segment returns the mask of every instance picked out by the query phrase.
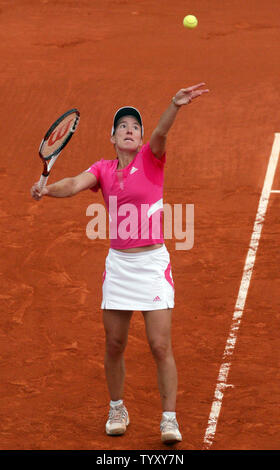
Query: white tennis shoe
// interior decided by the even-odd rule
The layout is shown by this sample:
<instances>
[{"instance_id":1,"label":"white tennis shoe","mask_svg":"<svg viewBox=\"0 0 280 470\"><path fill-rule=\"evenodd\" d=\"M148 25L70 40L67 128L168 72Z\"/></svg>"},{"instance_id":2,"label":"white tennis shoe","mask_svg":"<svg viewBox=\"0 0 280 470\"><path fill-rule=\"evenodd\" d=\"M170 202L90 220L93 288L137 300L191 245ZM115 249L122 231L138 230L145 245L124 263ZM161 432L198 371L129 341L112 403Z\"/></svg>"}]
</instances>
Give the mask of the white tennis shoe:
<instances>
[{"instance_id":1,"label":"white tennis shoe","mask_svg":"<svg viewBox=\"0 0 280 470\"><path fill-rule=\"evenodd\" d=\"M129 416L126 407L122 404L120 405L112 407L110 407L109 416L109 417L106 423L106 433L109 435L120 435L124 434L129 423Z\"/></svg>"},{"instance_id":2,"label":"white tennis shoe","mask_svg":"<svg viewBox=\"0 0 280 470\"><path fill-rule=\"evenodd\" d=\"M168 444L174 444L174 443L182 441L182 436L179 430L178 422L177 422L176 418L169 418L163 417L160 425L161 435L161 439L163 443Z\"/></svg>"}]
</instances>

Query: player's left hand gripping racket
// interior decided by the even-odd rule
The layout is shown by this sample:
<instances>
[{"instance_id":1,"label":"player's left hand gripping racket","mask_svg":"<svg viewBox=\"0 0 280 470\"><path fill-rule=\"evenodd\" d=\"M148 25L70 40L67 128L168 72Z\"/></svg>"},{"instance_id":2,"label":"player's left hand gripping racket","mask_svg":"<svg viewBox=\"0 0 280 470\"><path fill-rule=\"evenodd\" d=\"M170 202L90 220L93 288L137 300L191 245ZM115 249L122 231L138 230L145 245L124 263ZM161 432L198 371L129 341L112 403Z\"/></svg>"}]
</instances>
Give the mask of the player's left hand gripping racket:
<instances>
[{"instance_id":1,"label":"player's left hand gripping racket","mask_svg":"<svg viewBox=\"0 0 280 470\"><path fill-rule=\"evenodd\" d=\"M78 125L80 117L80 112L75 108L68 111L61 116L54 122L45 135L39 147L39 155L43 162L44 168L39 181L39 185L40 191L46 185L51 169L62 150L70 140Z\"/></svg>"}]
</instances>

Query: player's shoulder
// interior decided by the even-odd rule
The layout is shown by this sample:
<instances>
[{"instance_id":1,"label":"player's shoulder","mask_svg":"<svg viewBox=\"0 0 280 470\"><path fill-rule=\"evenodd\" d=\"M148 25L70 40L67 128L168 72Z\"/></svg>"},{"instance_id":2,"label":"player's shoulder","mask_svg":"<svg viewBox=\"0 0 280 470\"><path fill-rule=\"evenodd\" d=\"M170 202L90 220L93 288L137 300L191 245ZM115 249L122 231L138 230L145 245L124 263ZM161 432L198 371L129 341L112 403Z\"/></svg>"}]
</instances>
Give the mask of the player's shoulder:
<instances>
[{"instance_id":1,"label":"player's shoulder","mask_svg":"<svg viewBox=\"0 0 280 470\"><path fill-rule=\"evenodd\" d=\"M112 167L116 164L116 159L107 159L101 158L93 163L90 168L94 166L97 167L104 169L108 169Z\"/></svg>"},{"instance_id":2,"label":"player's shoulder","mask_svg":"<svg viewBox=\"0 0 280 470\"><path fill-rule=\"evenodd\" d=\"M149 141L144 144L142 146L139 151L139 153L145 153L150 151L150 145Z\"/></svg>"},{"instance_id":3,"label":"player's shoulder","mask_svg":"<svg viewBox=\"0 0 280 470\"><path fill-rule=\"evenodd\" d=\"M139 150L137 155L136 158L144 158L150 155L151 150L150 149L150 145L148 141L147 143L143 144Z\"/></svg>"},{"instance_id":4,"label":"player's shoulder","mask_svg":"<svg viewBox=\"0 0 280 470\"><path fill-rule=\"evenodd\" d=\"M142 146L139 153L142 157L142 158L148 162L150 162L151 165L154 165L158 167L163 167L166 160L166 153L163 154L162 158L157 158L152 151L150 144L150 142L148 142Z\"/></svg>"},{"instance_id":5,"label":"player's shoulder","mask_svg":"<svg viewBox=\"0 0 280 470\"><path fill-rule=\"evenodd\" d=\"M150 141L149 141L142 145L142 146L139 152L140 153L144 155L146 155L150 157L150 156L154 156L155 157L153 153L151 148Z\"/></svg>"},{"instance_id":6,"label":"player's shoulder","mask_svg":"<svg viewBox=\"0 0 280 470\"><path fill-rule=\"evenodd\" d=\"M115 169L117 165L117 160L116 158L114 159L101 159L100 162L100 168L103 173L103 174L107 174L115 170Z\"/></svg>"}]
</instances>

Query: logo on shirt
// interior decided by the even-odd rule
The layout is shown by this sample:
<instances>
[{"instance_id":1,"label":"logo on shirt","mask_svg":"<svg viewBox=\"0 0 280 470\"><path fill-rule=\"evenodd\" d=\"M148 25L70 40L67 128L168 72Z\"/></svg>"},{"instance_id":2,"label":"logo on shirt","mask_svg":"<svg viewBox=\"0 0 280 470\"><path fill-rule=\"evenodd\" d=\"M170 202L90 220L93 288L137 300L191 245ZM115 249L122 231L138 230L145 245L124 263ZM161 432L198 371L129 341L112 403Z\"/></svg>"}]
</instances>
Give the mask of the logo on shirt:
<instances>
[{"instance_id":1,"label":"logo on shirt","mask_svg":"<svg viewBox=\"0 0 280 470\"><path fill-rule=\"evenodd\" d=\"M133 166L130 172L130 174L132 174L136 172L137 170L138 172L138 168L134 167Z\"/></svg>"},{"instance_id":2,"label":"logo on shirt","mask_svg":"<svg viewBox=\"0 0 280 470\"><path fill-rule=\"evenodd\" d=\"M156 296L153 300L153 302L160 301L161 301L160 297L158 296Z\"/></svg>"}]
</instances>

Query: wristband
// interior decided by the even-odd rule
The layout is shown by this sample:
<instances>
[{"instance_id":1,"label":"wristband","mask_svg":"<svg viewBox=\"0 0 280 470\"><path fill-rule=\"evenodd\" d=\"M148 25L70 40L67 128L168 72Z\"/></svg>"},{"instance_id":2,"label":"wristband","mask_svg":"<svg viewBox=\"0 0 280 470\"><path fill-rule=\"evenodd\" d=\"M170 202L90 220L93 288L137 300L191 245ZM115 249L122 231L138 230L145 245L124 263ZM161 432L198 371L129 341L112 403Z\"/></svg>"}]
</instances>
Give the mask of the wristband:
<instances>
[{"instance_id":1,"label":"wristband","mask_svg":"<svg viewBox=\"0 0 280 470\"><path fill-rule=\"evenodd\" d=\"M175 106L179 108L182 106L180 105L178 105L175 101L175 96L173 96L172 101Z\"/></svg>"}]
</instances>

